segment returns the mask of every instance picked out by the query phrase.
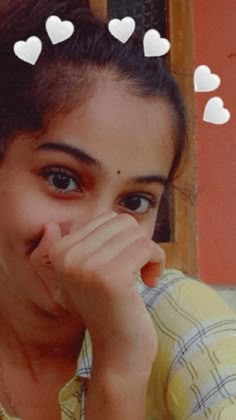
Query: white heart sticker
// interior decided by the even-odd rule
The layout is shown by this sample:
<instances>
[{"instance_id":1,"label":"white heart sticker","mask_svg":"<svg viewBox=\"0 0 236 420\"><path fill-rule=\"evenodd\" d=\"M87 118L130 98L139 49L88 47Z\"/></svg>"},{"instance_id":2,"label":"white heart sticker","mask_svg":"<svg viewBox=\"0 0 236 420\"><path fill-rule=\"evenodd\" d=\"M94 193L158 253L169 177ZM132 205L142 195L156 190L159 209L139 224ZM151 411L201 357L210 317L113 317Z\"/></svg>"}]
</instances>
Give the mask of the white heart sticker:
<instances>
[{"instance_id":1,"label":"white heart sticker","mask_svg":"<svg viewBox=\"0 0 236 420\"><path fill-rule=\"evenodd\" d=\"M207 66L205 65L201 65L195 70L194 75L194 84L195 92L209 92L214 90L218 88L221 82L221 80L219 76L211 73L211 69Z\"/></svg>"},{"instance_id":2,"label":"white heart sticker","mask_svg":"<svg viewBox=\"0 0 236 420\"><path fill-rule=\"evenodd\" d=\"M162 56L166 54L167 54L170 49L170 42L165 38L161 38L161 37L160 33L156 30L154 29L150 29L145 33L143 42L144 46L144 53L146 57L155 57Z\"/></svg>"},{"instance_id":3,"label":"white heart sticker","mask_svg":"<svg viewBox=\"0 0 236 420\"><path fill-rule=\"evenodd\" d=\"M229 111L225 107L224 109L224 104L223 100L219 97L212 97L208 102L205 108L203 119L206 122L219 125L227 123L230 119L231 115Z\"/></svg>"},{"instance_id":4,"label":"white heart sticker","mask_svg":"<svg viewBox=\"0 0 236 420\"><path fill-rule=\"evenodd\" d=\"M30 64L35 65L41 53L42 49L42 44L41 40L37 37L35 36L31 36L33 37L29 37L26 41L17 41L14 45L14 52L17 57L23 61L24 61Z\"/></svg>"},{"instance_id":5,"label":"white heart sticker","mask_svg":"<svg viewBox=\"0 0 236 420\"><path fill-rule=\"evenodd\" d=\"M63 21L57 16L51 16L47 19L46 24L46 30L51 41L54 45L62 42L70 38L73 34L75 29L73 23L69 21Z\"/></svg>"},{"instance_id":6,"label":"white heart sticker","mask_svg":"<svg viewBox=\"0 0 236 420\"><path fill-rule=\"evenodd\" d=\"M117 19L112 19L109 23L108 28L110 33L117 39L122 43L126 43L128 40L132 35L134 33L136 24L134 19L130 17L126 17L121 20Z\"/></svg>"}]
</instances>

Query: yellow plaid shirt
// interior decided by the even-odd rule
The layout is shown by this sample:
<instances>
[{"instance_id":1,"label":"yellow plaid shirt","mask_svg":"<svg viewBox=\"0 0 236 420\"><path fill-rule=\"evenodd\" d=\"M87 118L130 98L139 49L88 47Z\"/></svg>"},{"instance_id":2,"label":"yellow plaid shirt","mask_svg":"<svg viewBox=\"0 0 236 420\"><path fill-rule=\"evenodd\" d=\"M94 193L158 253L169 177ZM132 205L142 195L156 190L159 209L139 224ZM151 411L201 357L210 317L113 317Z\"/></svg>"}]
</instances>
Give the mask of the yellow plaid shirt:
<instances>
[{"instance_id":1,"label":"yellow plaid shirt","mask_svg":"<svg viewBox=\"0 0 236 420\"><path fill-rule=\"evenodd\" d=\"M221 420L236 420L236 315L212 289L200 282L185 276L182 272L175 270L166 270L156 288L147 288L139 277L137 287L155 326L159 340L159 350L152 369L147 392L146 413L146 420L198 420L202 419ZM59 395L59 400L62 420L86 420L85 406L86 394L92 363L92 346L88 331L86 331L81 352L78 359L78 367L75 377L63 387ZM4 408L0 403L0 420L13 420L14 418L8 415Z\"/></svg>"}]
</instances>

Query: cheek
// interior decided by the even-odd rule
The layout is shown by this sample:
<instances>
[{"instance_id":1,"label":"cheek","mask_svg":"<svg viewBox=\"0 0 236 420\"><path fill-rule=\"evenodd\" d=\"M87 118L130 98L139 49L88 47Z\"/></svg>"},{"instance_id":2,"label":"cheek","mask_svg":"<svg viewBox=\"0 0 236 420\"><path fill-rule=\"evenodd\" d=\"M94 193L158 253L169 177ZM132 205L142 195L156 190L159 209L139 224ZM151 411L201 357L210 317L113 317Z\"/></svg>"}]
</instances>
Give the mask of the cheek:
<instances>
[{"instance_id":1,"label":"cheek","mask_svg":"<svg viewBox=\"0 0 236 420\"><path fill-rule=\"evenodd\" d=\"M33 191L24 192L20 192L15 189L15 191L10 191L0 196L1 211L2 215L0 219L0 229L2 233L4 232L5 239L13 245L19 244L19 241L29 240L32 236L36 236L42 230L42 226L50 220L56 217L55 206L50 205L49 200L44 200L42 195L37 194Z\"/></svg>"}]
</instances>

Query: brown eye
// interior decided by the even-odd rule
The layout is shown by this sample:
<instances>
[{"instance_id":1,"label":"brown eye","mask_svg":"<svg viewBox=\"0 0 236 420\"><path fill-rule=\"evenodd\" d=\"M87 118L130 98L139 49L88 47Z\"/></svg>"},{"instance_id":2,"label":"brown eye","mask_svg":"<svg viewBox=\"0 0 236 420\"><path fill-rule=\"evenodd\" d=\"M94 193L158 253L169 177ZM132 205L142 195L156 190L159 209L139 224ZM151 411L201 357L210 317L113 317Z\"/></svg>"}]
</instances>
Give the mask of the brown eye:
<instances>
[{"instance_id":1,"label":"brown eye","mask_svg":"<svg viewBox=\"0 0 236 420\"><path fill-rule=\"evenodd\" d=\"M78 191L81 192L82 190L81 184L79 179L75 179L75 176L70 172L60 168L51 168L49 169L45 169L42 174L43 177L46 181L55 191L65 193L74 192Z\"/></svg>"},{"instance_id":2,"label":"brown eye","mask_svg":"<svg viewBox=\"0 0 236 420\"><path fill-rule=\"evenodd\" d=\"M74 190L76 188L76 184L75 183L71 178L64 174L55 174L53 175L52 175L48 178L51 184L52 185L56 187L58 189L66 190L70 188Z\"/></svg>"},{"instance_id":3,"label":"brown eye","mask_svg":"<svg viewBox=\"0 0 236 420\"><path fill-rule=\"evenodd\" d=\"M130 211L130 212L143 214L148 212L150 209L154 207L156 203L154 199L148 198L143 196L135 195L133 196L129 196L124 199L121 201L121 205Z\"/></svg>"}]
</instances>

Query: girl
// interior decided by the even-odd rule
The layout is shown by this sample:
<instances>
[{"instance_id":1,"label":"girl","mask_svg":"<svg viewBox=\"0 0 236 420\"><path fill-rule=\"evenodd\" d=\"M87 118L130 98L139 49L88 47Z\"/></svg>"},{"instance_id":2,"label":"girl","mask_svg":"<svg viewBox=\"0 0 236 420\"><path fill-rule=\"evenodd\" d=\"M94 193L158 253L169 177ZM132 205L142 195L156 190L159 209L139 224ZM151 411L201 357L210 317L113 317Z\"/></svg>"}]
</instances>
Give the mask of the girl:
<instances>
[{"instance_id":1,"label":"girl","mask_svg":"<svg viewBox=\"0 0 236 420\"><path fill-rule=\"evenodd\" d=\"M209 288L175 270L165 270L165 253L152 239L160 199L165 189L173 183L187 150L185 110L178 88L161 59L144 58L142 43L133 36L125 45L112 37L104 23L81 11L75 2L59 0L25 0L13 6L4 1L0 11L0 138L1 144L0 191L1 214L0 225L0 419L42 420L75 419L97 420L192 419L233 419L236 414L236 316ZM74 23L75 31L71 38L56 45L52 44L45 30L45 22L51 14ZM32 36L40 37L43 46L42 53L34 66L19 59L13 52L14 43Z\"/></svg>"}]
</instances>

